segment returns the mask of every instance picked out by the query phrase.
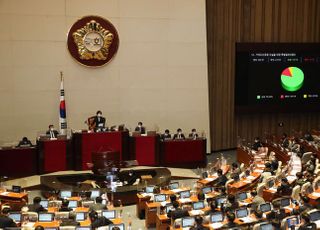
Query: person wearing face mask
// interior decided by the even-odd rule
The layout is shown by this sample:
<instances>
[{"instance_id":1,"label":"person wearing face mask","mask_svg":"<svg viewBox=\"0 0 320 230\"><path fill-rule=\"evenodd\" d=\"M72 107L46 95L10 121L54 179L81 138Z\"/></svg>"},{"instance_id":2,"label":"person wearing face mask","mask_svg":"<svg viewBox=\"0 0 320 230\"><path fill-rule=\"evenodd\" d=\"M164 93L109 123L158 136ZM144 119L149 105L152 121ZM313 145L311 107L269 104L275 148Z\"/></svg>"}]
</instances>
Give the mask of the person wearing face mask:
<instances>
[{"instance_id":1,"label":"person wearing face mask","mask_svg":"<svg viewBox=\"0 0 320 230\"><path fill-rule=\"evenodd\" d=\"M136 132L140 132L140 134L145 134L146 132L145 127L144 127L142 122L138 122L138 125L135 129Z\"/></svg>"},{"instance_id":2,"label":"person wearing face mask","mask_svg":"<svg viewBox=\"0 0 320 230\"><path fill-rule=\"evenodd\" d=\"M95 123L94 131L96 132L100 132L105 130L105 125L106 121L105 117L102 116L102 112L100 110L96 112L96 116L94 118L94 125Z\"/></svg>"},{"instance_id":3,"label":"person wearing face mask","mask_svg":"<svg viewBox=\"0 0 320 230\"><path fill-rule=\"evenodd\" d=\"M261 146L262 148L263 146L261 142L259 137L256 137L254 141L254 143L252 147L253 150L258 151L258 150Z\"/></svg>"},{"instance_id":4,"label":"person wearing face mask","mask_svg":"<svg viewBox=\"0 0 320 230\"><path fill-rule=\"evenodd\" d=\"M173 139L176 140L174 139L180 140L178 139L182 140L180 139L185 139L185 137L183 133L182 132L181 128L179 128L178 127L177 132L178 133L174 134Z\"/></svg>"},{"instance_id":5,"label":"person wearing face mask","mask_svg":"<svg viewBox=\"0 0 320 230\"><path fill-rule=\"evenodd\" d=\"M190 135L189 133L189 138L194 139L194 140L198 138L198 136L197 132L195 128L194 127L191 131Z\"/></svg>"},{"instance_id":6,"label":"person wearing face mask","mask_svg":"<svg viewBox=\"0 0 320 230\"><path fill-rule=\"evenodd\" d=\"M51 126L50 124L48 128L50 129L46 132L46 135L50 137L50 139L52 139L57 138L57 137L59 133L58 131L54 129L54 125L51 124Z\"/></svg>"}]
</instances>

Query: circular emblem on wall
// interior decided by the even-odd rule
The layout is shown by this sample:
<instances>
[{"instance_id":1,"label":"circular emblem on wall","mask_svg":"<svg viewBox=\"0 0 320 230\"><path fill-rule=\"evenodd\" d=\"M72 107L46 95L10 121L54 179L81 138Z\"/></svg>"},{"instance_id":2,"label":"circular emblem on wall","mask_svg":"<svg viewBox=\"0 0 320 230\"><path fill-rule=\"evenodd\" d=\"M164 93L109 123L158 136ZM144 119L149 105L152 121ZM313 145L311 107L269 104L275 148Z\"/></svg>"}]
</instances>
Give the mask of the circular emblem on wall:
<instances>
[{"instance_id":1,"label":"circular emblem on wall","mask_svg":"<svg viewBox=\"0 0 320 230\"><path fill-rule=\"evenodd\" d=\"M97 16L85 16L73 24L69 31L67 41L68 49L72 57L78 62L83 65L91 67L97 67L102 66L108 63L115 55L118 49L119 43L119 39L117 31L115 27L107 20L101 17Z\"/></svg>"}]
</instances>

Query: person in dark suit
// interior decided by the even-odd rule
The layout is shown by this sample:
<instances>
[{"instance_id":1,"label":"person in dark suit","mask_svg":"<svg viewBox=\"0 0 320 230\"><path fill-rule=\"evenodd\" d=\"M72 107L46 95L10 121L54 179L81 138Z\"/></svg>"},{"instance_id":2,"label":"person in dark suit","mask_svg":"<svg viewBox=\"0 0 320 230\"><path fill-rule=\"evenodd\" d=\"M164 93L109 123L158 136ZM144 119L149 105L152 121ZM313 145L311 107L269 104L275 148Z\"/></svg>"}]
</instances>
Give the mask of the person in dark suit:
<instances>
[{"instance_id":1,"label":"person in dark suit","mask_svg":"<svg viewBox=\"0 0 320 230\"><path fill-rule=\"evenodd\" d=\"M161 138L164 140L171 139L171 135L169 130L167 128L164 133L164 134L161 135Z\"/></svg>"},{"instance_id":2,"label":"person in dark suit","mask_svg":"<svg viewBox=\"0 0 320 230\"><path fill-rule=\"evenodd\" d=\"M254 143L252 147L253 150L258 151L258 150L261 146L262 148L263 146L261 142L259 137L256 137L254 141Z\"/></svg>"},{"instance_id":3,"label":"person in dark suit","mask_svg":"<svg viewBox=\"0 0 320 230\"><path fill-rule=\"evenodd\" d=\"M146 131L145 127L144 127L142 122L138 122L138 125L135 129L136 132L140 132L140 134L145 134L146 132Z\"/></svg>"},{"instance_id":4,"label":"person in dark suit","mask_svg":"<svg viewBox=\"0 0 320 230\"><path fill-rule=\"evenodd\" d=\"M298 205L298 208L294 208L292 211L293 215L297 215L307 211L310 211L313 207L309 202L310 200L308 196L301 196L301 203L302 204ZM296 203L297 205L297 200Z\"/></svg>"},{"instance_id":5,"label":"person in dark suit","mask_svg":"<svg viewBox=\"0 0 320 230\"><path fill-rule=\"evenodd\" d=\"M281 181L281 185L277 188L277 192L282 195L286 195L290 196L292 192L292 188L289 183L287 178L282 178Z\"/></svg>"},{"instance_id":6,"label":"person in dark suit","mask_svg":"<svg viewBox=\"0 0 320 230\"><path fill-rule=\"evenodd\" d=\"M45 212L47 211L42 205L41 207L40 201L41 203L41 198L39 197L34 197L33 202L33 204L30 204L26 207L28 207L28 211L31 212L37 212L37 213L41 212Z\"/></svg>"},{"instance_id":7,"label":"person in dark suit","mask_svg":"<svg viewBox=\"0 0 320 230\"><path fill-rule=\"evenodd\" d=\"M223 211L225 212L234 211L234 210L239 208L240 204L239 206L239 202L238 202L233 194L229 194L227 197L227 202L223 207Z\"/></svg>"},{"instance_id":8,"label":"person in dark suit","mask_svg":"<svg viewBox=\"0 0 320 230\"><path fill-rule=\"evenodd\" d=\"M11 210L9 209L11 208L3 208L3 209L0 215L0 228L3 229L7 228L8 227L17 227L16 223L8 216Z\"/></svg>"},{"instance_id":9,"label":"person in dark suit","mask_svg":"<svg viewBox=\"0 0 320 230\"><path fill-rule=\"evenodd\" d=\"M174 209L169 211L167 214L168 217L174 220L180 218L187 216L189 216L189 214L187 210L184 210L179 207L179 203L178 201L174 201L172 204Z\"/></svg>"},{"instance_id":10,"label":"person in dark suit","mask_svg":"<svg viewBox=\"0 0 320 230\"><path fill-rule=\"evenodd\" d=\"M57 137L59 133L58 131L54 129L54 125L50 124L48 128L50 129L48 131L47 129L46 135L50 137L51 138L57 138Z\"/></svg>"},{"instance_id":11,"label":"person in dark suit","mask_svg":"<svg viewBox=\"0 0 320 230\"><path fill-rule=\"evenodd\" d=\"M59 212L68 212L72 211L72 209L68 207L69 203L70 202L66 199L64 199L63 201L62 199L62 204L59 210Z\"/></svg>"},{"instance_id":12,"label":"person in dark suit","mask_svg":"<svg viewBox=\"0 0 320 230\"><path fill-rule=\"evenodd\" d=\"M250 206L252 211L257 211L257 210L259 206L260 205L265 203L265 202L264 198L258 195L256 190L252 190L254 191L251 191L252 202Z\"/></svg>"},{"instance_id":13,"label":"person in dark suit","mask_svg":"<svg viewBox=\"0 0 320 230\"><path fill-rule=\"evenodd\" d=\"M289 144L289 141L286 133L283 133L281 140L281 142L280 143L283 148L288 148Z\"/></svg>"},{"instance_id":14,"label":"person in dark suit","mask_svg":"<svg viewBox=\"0 0 320 230\"><path fill-rule=\"evenodd\" d=\"M226 216L227 218L227 223L222 226L222 229L228 229L240 226L238 224L234 222L235 218L235 214L232 212L227 212Z\"/></svg>"},{"instance_id":15,"label":"person in dark suit","mask_svg":"<svg viewBox=\"0 0 320 230\"><path fill-rule=\"evenodd\" d=\"M96 200L95 204L90 205L90 211L97 211L106 209L106 205L102 204L103 199L99 196L97 198L96 196L95 202Z\"/></svg>"},{"instance_id":16,"label":"person in dark suit","mask_svg":"<svg viewBox=\"0 0 320 230\"><path fill-rule=\"evenodd\" d=\"M198 137L198 136L197 132L195 128L194 127L191 131L190 135L189 133L189 138L193 139L197 139Z\"/></svg>"},{"instance_id":17,"label":"person in dark suit","mask_svg":"<svg viewBox=\"0 0 320 230\"><path fill-rule=\"evenodd\" d=\"M218 178L216 180L215 185L218 187L226 186L225 185L228 179L227 178L223 173L224 172L220 169L218 169L217 172Z\"/></svg>"},{"instance_id":18,"label":"person in dark suit","mask_svg":"<svg viewBox=\"0 0 320 230\"><path fill-rule=\"evenodd\" d=\"M95 126L94 131L97 132L104 131L105 127L106 120L105 117L102 116L102 112L100 110L96 112L96 116L94 116L94 122Z\"/></svg>"},{"instance_id":19,"label":"person in dark suit","mask_svg":"<svg viewBox=\"0 0 320 230\"><path fill-rule=\"evenodd\" d=\"M310 220L310 215L306 212L305 212L301 214L301 224L298 229L299 230L315 230L317 229L317 225L315 223L311 223Z\"/></svg>"},{"instance_id":20,"label":"person in dark suit","mask_svg":"<svg viewBox=\"0 0 320 230\"><path fill-rule=\"evenodd\" d=\"M178 128L177 131L176 135L175 133L173 137L174 140L179 139L185 139L185 137L183 133L182 132L181 128Z\"/></svg>"},{"instance_id":21,"label":"person in dark suit","mask_svg":"<svg viewBox=\"0 0 320 230\"><path fill-rule=\"evenodd\" d=\"M17 146L19 148L28 147L32 147L32 143L31 142L27 137L23 137L22 139Z\"/></svg>"},{"instance_id":22,"label":"person in dark suit","mask_svg":"<svg viewBox=\"0 0 320 230\"><path fill-rule=\"evenodd\" d=\"M103 216L99 217L98 213L95 211L91 211L89 214L89 218L91 222L91 228L94 229L95 229L102 226L106 226L112 224L113 224L113 222L105 217Z\"/></svg>"},{"instance_id":23,"label":"person in dark suit","mask_svg":"<svg viewBox=\"0 0 320 230\"><path fill-rule=\"evenodd\" d=\"M281 222L286 216L285 210L280 208L280 200L279 202L278 200L273 203L273 210L270 211L267 215L267 220L271 221L272 224L275 229L280 229L281 223Z\"/></svg>"},{"instance_id":24,"label":"person in dark suit","mask_svg":"<svg viewBox=\"0 0 320 230\"><path fill-rule=\"evenodd\" d=\"M203 218L200 216L196 216L195 219L195 226L191 227L190 230L209 230L210 228L203 226Z\"/></svg>"},{"instance_id":25,"label":"person in dark suit","mask_svg":"<svg viewBox=\"0 0 320 230\"><path fill-rule=\"evenodd\" d=\"M67 219L62 218L61 221L60 226L80 226L80 222L76 221L76 214L72 212L69 214L69 218Z\"/></svg>"}]
</instances>

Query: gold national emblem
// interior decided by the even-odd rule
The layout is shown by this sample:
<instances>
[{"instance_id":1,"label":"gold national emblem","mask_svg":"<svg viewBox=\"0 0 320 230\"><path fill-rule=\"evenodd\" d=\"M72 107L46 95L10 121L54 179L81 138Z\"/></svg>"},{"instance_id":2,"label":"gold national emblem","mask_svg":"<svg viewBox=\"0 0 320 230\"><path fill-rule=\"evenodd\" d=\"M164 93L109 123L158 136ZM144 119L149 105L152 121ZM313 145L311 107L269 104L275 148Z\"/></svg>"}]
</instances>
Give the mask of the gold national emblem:
<instances>
[{"instance_id":1,"label":"gold national emblem","mask_svg":"<svg viewBox=\"0 0 320 230\"><path fill-rule=\"evenodd\" d=\"M107 60L109 52L109 48L112 43L115 35L108 30L102 27L99 23L94 20L92 20L81 28L73 32L72 36L77 47L79 58L83 60L90 60L94 59L99 60Z\"/></svg>"}]
</instances>

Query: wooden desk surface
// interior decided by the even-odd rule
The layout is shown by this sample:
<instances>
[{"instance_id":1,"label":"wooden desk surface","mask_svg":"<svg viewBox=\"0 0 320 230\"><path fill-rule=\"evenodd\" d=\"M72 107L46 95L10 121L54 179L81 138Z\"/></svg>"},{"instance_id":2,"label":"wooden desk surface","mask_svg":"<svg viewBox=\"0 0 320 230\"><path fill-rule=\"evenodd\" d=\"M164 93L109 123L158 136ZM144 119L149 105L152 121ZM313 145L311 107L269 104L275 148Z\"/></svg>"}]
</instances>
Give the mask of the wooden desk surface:
<instances>
[{"instance_id":1,"label":"wooden desk surface","mask_svg":"<svg viewBox=\"0 0 320 230\"><path fill-rule=\"evenodd\" d=\"M14 198L21 199L29 196L28 195L27 193L22 193L6 192L1 192L0 195L0 199L3 198L1 199L10 198Z\"/></svg>"}]
</instances>

